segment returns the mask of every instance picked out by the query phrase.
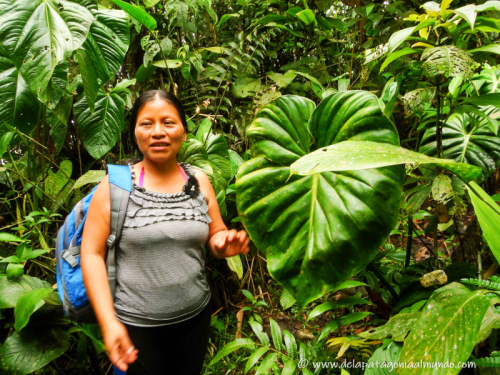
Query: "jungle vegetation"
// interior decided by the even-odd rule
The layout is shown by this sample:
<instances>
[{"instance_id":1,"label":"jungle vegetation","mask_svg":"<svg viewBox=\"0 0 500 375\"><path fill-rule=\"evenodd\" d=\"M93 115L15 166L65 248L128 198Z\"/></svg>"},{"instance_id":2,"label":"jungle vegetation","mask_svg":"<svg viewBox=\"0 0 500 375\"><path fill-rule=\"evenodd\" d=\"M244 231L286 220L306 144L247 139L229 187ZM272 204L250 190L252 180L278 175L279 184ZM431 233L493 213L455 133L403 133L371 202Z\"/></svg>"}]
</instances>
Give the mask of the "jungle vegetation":
<instances>
[{"instance_id":1,"label":"jungle vegetation","mask_svg":"<svg viewBox=\"0 0 500 375\"><path fill-rule=\"evenodd\" d=\"M398 374L494 374L500 363L498 332L500 325L500 205L500 137L498 133L500 113L500 1L445 0L438 2L345 0L0 0L0 373L5 374L112 374L98 326L72 322L64 316L55 285L54 237L68 212L104 177L106 163L117 164L138 158L128 131L129 110L135 98L147 89L163 89L175 92L185 105L190 133L178 159L204 171L211 178L226 225L247 230L253 242L250 254L221 260L208 256L207 271L216 304L204 374L340 374L342 370L313 367L313 361L350 362L358 365L341 373L376 375L395 374L388 368L361 368L373 362L471 362L477 368L400 369Z\"/></svg>"}]
</instances>

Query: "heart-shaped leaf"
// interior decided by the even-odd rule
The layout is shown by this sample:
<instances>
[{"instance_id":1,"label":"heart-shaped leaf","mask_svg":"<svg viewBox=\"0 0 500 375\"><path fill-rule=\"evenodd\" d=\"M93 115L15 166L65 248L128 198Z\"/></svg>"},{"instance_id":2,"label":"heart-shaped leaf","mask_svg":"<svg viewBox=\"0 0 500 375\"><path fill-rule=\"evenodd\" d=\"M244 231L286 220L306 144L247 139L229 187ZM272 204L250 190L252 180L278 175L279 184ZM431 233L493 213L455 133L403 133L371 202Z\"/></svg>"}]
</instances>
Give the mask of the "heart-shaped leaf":
<instances>
[{"instance_id":1,"label":"heart-shaped leaf","mask_svg":"<svg viewBox=\"0 0 500 375\"><path fill-rule=\"evenodd\" d=\"M403 168L399 166L359 171L325 172L307 176L290 175L290 165L301 157L318 148L348 140L363 140L399 144L398 135L391 121L381 113L376 95L361 91L348 91L329 96L315 109L314 103L308 99L296 96L282 96L264 107L257 115L247 131L253 158L242 165L238 174L236 184L238 209L248 233L259 249L266 253L270 274L294 295L301 307L326 293L365 267L375 255L380 245L392 230L397 214L402 193Z\"/></svg>"},{"instance_id":2,"label":"heart-shaped leaf","mask_svg":"<svg viewBox=\"0 0 500 375\"><path fill-rule=\"evenodd\" d=\"M460 162L471 164L480 167L483 171L482 175L477 178L476 182L480 183L497 169L500 165L500 139L490 128L487 120L475 114L469 113L453 113L443 126L442 133L443 140L442 143L444 157ZM436 156L436 128L432 127L427 130L423 136L419 150L422 153L431 156ZM497 110L493 107L484 110L485 114L488 115Z\"/></svg>"},{"instance_id":3,"label":"heart-shaped leaf","mask_svg":"<svg viewBox=\"0 0 500 375\"><path fill-rule=\"evenodd\" d=\"M17 303L14 311L15 315L15 329L18 331L25 327L28 322L31 315L37 310L44 305L43 298L53 291L51 288L42 288L33 290L25 294L19 299Z\"/></svg>"},{"instance_id":4,"label":"heart-shaped leaf","mask_svg":"<svg viewBox=\"0 0 500 375\"><path fill-rule=\"evenodd\" d=\"M0 362L0 372L3 374L29 374L41 368L64 353L70 347L70 335L62 329L50 327L37 327L36 331L27 329L14 333L6 339L5 343L0 348L0 358L3 358Z\"/></svg>"},{"instance_id":5,"label":"heart-shaped leaf","mask_svg":"<svg viewBox=\"0 0 500 375\"><path fill-rule=\"evenodd\" d=\"M128 22L128 16L123 10L117 10L101 9L93 12L96 20L92 25L88 36L81 48L78 51L78 57L85 93L88 99L88 103L93 112L98 89L116 74L122 63L130 41Z\"/></svg>"},{"instance_id":6,"label":"heart-shaped leaf","mask_svg":"<svg viewBox=\"0 0 500 375\"><path fill-rule=\"evenodd\" d=\"M125 102L118 92L113 92L107 93L102 90L98 92L94 113L91 113L86 96L81 99L75 104L74 109L79 127L82 135L84 147L86 148L90 155L97 159L106 154L117 142L124 125L124 112Z\"/></svg>"},{"instance_id":7,"label":"heart-shaped leaf","mask_svg":"<svg viewBox=\"0 0 500 375\"><path fill-rule=\"evenodd\" d=\"M4 47L14 62L26 82L44 102L47 98L47 88L53 72L59 62L64 59L73 51L79 48L85 40L94 17L88 9L74 2L59 0L4 0L0 5L0 45Z\"/></svg>"},{"instance_id":8,"label":"heart-shaped leaf","mask_svg":"<svg viewBox=\"0 0 500 375\"><path fill-rule=\"evenodd\" d=\"M45 281L38 278L25 275L15 280L9 280L4 276L0 276L0 309L11 308L15 307L18 300L25 294L34 289L45 288L49 288L51 287L49 283Z\"/></svg>"},{"instance_id":9,"label":"heart-shaped leaf","mask_svg":"<svg viewBox=\"0 0 500 375\"><path fill-rule=\"evenodd\" d=\"M21 130L23 133L30 133L38 122L39 118L39 109L40 103L29 88L24 80L19 73L12 60L5 56L0 56L0 126L0 134L4 134L7 130L3 124L6 123Z\"/></svg>"}]
</instances>

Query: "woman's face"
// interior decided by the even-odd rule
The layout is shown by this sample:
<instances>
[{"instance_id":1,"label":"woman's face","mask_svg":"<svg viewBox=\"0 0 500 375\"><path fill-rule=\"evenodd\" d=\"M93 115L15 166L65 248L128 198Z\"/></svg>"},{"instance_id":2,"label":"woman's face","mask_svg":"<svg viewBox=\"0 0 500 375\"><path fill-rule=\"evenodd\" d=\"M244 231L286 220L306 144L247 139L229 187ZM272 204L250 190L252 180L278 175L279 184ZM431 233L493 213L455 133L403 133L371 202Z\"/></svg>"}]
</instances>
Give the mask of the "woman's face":
<instances>
[{"instance_id":1,"label":"woman's face","mask_svg":"<svg viewBox=\"0 0 500 375\"><path fill-rule=\"evenodd\" d=\"M173 105L161 99L156 98L155 100L146 102L138 112L135 129L135 135L137 144L144 157L156 162L162 162L175 159L177 154L180 150L183 142L186 138L186 134L179 114Z\"/></svg>"}]
</instances>

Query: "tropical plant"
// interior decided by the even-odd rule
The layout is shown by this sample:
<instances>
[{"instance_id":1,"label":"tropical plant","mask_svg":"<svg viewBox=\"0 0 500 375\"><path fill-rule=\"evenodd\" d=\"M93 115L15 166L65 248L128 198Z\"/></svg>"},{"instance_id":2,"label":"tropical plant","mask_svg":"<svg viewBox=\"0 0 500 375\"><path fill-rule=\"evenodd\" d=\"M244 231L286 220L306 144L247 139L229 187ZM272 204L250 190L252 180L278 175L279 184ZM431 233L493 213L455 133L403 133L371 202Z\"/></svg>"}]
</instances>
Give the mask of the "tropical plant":
<instances>
[{"instance_id":1,"label":"tropical plant","mask_svg":"<svg viewBox=\"0 0 500 375\"><path fill-rule=\"evenodd\" d=\"M291 96L282 96L260 110L247 132L251 145L252 159L242 165L238 174L236 185L240 215L251 238L267 256L269 272L297 298L299 306L303 306L324 294L365 267L375 255L379 246L393 227L402 191L402 168L393 167L363 171L333 173L329 172L307 176L290 176L290 165L302 156L328 145L347 140L370 140L398 145L398 137L393 124L382 114L376 96L366 92L346 92L327 97L314 111L315 104L306 98ZM328 260L335 258L343 259L342 265Z\"/></svg>"}]
</instances>

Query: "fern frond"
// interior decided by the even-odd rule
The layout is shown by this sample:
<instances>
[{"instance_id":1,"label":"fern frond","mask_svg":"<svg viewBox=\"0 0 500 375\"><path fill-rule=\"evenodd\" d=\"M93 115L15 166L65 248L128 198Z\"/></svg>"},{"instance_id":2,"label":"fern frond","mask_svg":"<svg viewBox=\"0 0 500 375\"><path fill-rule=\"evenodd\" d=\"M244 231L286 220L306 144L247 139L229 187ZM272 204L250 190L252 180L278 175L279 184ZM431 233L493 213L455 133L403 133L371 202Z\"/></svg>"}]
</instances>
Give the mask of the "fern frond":
<instances>
[{"instance_id":1,"label":"fern frond","mask_svg":"<svg viewBox=\"0 0 500 375\"><path fill-rule=\"evenodd\" d=\"M479 367L484 368L482 367L496 368L500 368L500 352L496 351L495 351L493 352L492 352L490 357L487 357L478 359L474 359L472 362L476 364Z\"/></svg>"},{"instance_id":2,"label":"fern frond","mask_svg":"<svg viewBox=\"0 0 500 375\"><path fill-rule=\"evenodd\" d=\"M481 280L473 278L466 279L465 277L465 279L461 279L461 282L467 284L478 286L478 287L497 291L500 291L500 282L493 281L489 280Z\"/></svg>"},{"instance_id":3,"label":"fern frond","mask_svg":"<svg viewBox=\"0 0 500 375\"><path fill-rule=\"evenodd\" d=\"M254 341L250 339L246 338L241 338L230 342L223 347L212 360L209 364L208 366L210 366L214 364L224 357L238 349L242 347L248 348L249 349L253 349L255 345Z\"/></svg>"},{"instance_id":4,"label":"fern frond","mask_svg":"<svg viewBox=\"0 0 500 375\"><path fill-rule=\"evenodd\" d=\"M281 351L283 346L281 330L277 322L271 318L269 319L271 331L273 341L275 348L277 351Z\"/></svg>"},{"instance_id":5,"label":"fern frond","mask_svg":"<svg viewBox=\"0 0 500 375\"><path fill-rule=\"evenodd\" d=\"M250 321L249 323L251 327L255 334L264 346L269 346L270 342L269 338L267 334L268 333L263 332L263 328L261 324L255 321Z\"/></svg>"},{"instance_id":6,"label":"fern frond","mask_svg":"<svg viewBox=\"0 0 500 375\"><path fill-rule=\"evenodd\" d=\"M492 276L488 279L491 281L500 283L500 276Z\"/></svg>"},{"instance_id":7,"label":"fern frond","mask_svg":"<svg viewBox=\"0 0 500 375\"><path fill-rule=\"evenodd\" d=\"M295 359L297 355L297 346L295 338L289 331L285 330L283 332L286 350L288 355L291 359Z\"/></svg>"}]
</instances>

